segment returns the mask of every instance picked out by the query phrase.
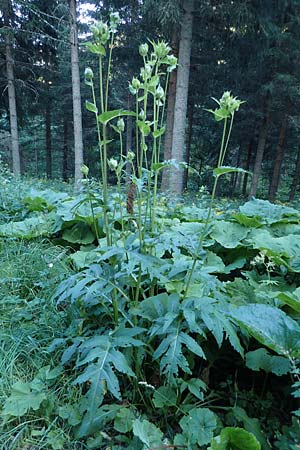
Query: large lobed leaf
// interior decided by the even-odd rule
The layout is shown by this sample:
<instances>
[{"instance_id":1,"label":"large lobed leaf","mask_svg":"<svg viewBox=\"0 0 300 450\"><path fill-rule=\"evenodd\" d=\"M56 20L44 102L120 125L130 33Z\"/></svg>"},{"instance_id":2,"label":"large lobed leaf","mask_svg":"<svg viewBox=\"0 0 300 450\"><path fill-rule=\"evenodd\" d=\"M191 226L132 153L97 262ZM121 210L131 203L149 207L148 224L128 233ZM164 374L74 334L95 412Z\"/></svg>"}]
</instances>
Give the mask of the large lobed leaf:
<instances>
[{"instance_id":1,"label":"large lobed leaf","mask_svg":"<svg viewBox=\"0 0 300 450\"><path fill-rule=\"evenodd\" d=\"M239 307L228 314L240 327L245 330L259 342L277 353L284 356L295 357L300 357L300 327L298 323L278 308L267 305L259 304L252 304Z\"/></svg>"}]
</instances>

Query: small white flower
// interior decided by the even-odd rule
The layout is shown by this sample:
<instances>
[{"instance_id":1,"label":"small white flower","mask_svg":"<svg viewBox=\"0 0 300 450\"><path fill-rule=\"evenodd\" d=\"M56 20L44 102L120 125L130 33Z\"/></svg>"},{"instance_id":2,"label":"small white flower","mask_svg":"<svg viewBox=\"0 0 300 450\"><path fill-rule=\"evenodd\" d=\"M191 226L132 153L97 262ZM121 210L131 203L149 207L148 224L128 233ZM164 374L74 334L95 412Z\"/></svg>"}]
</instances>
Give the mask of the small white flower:
<instances>
[{"instance_id":1,"label":"small white flower","mask_svg":"<svg viewBox=\"0 0 300 450\"><path fill-rule=\"evenodd\" d=\"M153 390L155 390L155 387L153 385L146 383L148 382L141 381L137 383L140 385L142 385L149 388Z\"/></svg>"},{"instance_id":2,"label":"small white flower","mask_svg":"<svg viewBox=\"0 0 300 450\"><path fill-rule=\"evenodd\" d=\"M53 263L49 263L48 266L50 268L52 268L53 267Z\"/></svg>"}]
</instances>

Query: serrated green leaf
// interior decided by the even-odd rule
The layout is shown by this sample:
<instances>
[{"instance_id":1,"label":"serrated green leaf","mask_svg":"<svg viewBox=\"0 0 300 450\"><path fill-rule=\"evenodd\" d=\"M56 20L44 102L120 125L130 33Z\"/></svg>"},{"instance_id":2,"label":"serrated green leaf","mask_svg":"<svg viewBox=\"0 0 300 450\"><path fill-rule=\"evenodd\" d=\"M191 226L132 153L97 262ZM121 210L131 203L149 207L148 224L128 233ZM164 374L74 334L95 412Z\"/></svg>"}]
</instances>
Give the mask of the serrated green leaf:
<instances>
[{"instance_id":1,"label":"serrated green leaf","mask_svg":"<svg viewBox=\"0 0 300 450\"><path fill-rule=\"evenodd\" d=\"M43 401L47 399L47 396L45 392L41 390L38 391L33 389L31 383L26 383L19 381L14 383L12 387L11 394L5 401L3 410L2 414L16 417L20 417L27 413L30 409L37 410L39 409Z\"/></svg>"}]
</instances>

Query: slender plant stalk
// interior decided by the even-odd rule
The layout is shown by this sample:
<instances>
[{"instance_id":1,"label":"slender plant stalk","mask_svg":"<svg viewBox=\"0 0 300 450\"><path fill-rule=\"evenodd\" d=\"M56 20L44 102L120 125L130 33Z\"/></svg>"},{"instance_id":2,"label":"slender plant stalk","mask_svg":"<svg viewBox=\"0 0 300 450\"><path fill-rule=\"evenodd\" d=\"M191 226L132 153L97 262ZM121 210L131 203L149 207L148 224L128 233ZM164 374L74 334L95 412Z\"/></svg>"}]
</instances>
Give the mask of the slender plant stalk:
<instances>
[{"instance_id":1,"label":"slender plant stalk","mask_svg":"<svg viewBox=\"0 0 300 450\"><path fill-rule=\"evenodd\" d=\"M193 260L192 265L188 273L187 280L185 286L183 290L183 298L186 299L191 282L198 260L198 256L203 246L203 242L209 227L213 207L217 188L220 175L216 174L211 195L209 207L203 230L200 236L199 242L196 250L193 256ZM232 129L234 114L231 114L231 121L228 133L227 132L227 123L228 121L226 117L224 121L223 130L221 144L219 155L218 163L217 168L221 167L224 161ZM225 137L227 133L227 138Z\"/></svg>"}]
</instances>

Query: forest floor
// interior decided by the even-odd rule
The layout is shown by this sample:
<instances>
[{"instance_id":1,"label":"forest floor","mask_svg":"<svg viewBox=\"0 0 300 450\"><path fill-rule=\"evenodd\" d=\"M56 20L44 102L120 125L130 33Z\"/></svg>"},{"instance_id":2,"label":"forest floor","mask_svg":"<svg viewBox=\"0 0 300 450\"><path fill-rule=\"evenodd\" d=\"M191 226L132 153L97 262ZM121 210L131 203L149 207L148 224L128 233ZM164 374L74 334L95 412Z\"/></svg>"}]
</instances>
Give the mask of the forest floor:
<instances>
[{"instance_id":1,"label":"forest floor","mask_svg":"<svg viewBox=\"0 0 300 450\"><path fill-rule=\"evenodd\" d=\"M244 203L225 200L215 202L209 223L206 222L210 199L206 193L188 196L188 201L168 203L166 196L158 196L155 232L146 231L141 246L138 219L127 214L126 201L113 194L111 201L112 242L108 245L103 226L103 213L99 194L95 186L74 195L67 185L1 177L0 218L0 446L3 450L74 449L133 450L173 448L204 449L296 449L300 442L299 412L300 284L300 211L288 205L277 205L255 199Z\"/></svg>"}]
</instances>

